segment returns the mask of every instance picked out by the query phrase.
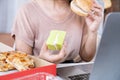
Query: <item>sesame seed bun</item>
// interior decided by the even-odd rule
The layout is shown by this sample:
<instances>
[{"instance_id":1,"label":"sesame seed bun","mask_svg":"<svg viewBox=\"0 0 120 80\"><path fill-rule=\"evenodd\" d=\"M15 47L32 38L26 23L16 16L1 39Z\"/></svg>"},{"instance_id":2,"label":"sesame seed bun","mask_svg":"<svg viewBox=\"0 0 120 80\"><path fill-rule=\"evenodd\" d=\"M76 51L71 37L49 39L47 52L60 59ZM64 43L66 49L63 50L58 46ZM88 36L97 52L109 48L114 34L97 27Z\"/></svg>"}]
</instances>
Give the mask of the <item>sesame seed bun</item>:
<instances>
[{"instance_id":1,"label":"sesame seed bun","mask_svg":"<svg viewBox=\"0 0 120 80\"><path fill-rule=\"evenodd\" d=\"M93 5L93 4L92 0L73 0L70 5L73 12L74 12L80 16L87 16L88 14L88 12L90 12Z\"/></svg>"}]
</instances>

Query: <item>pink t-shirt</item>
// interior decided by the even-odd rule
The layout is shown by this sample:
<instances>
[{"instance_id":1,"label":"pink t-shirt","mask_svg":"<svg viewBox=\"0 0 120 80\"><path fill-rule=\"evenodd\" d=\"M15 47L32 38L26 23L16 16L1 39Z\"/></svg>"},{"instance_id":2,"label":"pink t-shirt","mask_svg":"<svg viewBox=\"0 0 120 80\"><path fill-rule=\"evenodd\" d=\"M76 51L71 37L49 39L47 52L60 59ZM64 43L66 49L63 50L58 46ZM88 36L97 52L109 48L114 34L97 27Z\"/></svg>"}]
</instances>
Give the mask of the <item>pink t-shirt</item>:
<instances>
[{"instance_id":1,"label":"pink t-shirt","mask_svg":"<svg viewBox=\"0 0 120 80\"><path fill-rule=\"evenodd\" d=\"M33 47L33 54L37 56L39 55L41 48L43 44L47 39L51 30L62 30L67 32L67 34L65 40L67 45L67 49L66 50L68 55L66 55L66 60L70 60L74 58L78 55L79 55L81 42L82 34L84 23L84 19L75 14L71 11L69 15L63 20L60 22L55 21L46 15L37 2L33 1L30 1L32 2L26 4L26 5L21 8L16 17L12 31L12 36L14 35L16 36L30 46Z\"/></svg>"}]
</instances>

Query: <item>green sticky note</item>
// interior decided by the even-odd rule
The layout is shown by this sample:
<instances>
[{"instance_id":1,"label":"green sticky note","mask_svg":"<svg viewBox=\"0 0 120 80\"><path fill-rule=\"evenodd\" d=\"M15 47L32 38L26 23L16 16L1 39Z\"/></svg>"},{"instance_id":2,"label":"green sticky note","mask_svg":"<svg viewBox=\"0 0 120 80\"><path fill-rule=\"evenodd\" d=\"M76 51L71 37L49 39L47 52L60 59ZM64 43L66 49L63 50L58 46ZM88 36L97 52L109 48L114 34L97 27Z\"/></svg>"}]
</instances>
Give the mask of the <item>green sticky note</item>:
<instances>
[{"instance_id":1,"label":"green sticky note","mask_svg":"<svg viewBox=\"0 0 120 80\"><path fill-rule=\"evenodd\" d=\"M61 50L61 49L63 45L66 33L65 31L53 30L51 31L46 43L49 50Z\"/></svg>"}]
</instances>

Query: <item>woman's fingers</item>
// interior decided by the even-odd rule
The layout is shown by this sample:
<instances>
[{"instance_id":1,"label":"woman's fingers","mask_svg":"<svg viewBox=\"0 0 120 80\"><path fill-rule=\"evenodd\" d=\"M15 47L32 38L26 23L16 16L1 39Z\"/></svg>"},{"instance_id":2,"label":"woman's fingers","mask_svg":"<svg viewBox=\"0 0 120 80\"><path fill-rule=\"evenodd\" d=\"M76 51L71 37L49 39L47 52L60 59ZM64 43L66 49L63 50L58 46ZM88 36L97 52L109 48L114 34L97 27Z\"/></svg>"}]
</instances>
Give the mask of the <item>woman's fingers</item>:
<instances>
[{"instance_id":1,"label":"woman's fingers","mask_svg":"<svg viewBox=\"0 0 120 80\"><path fill-rule=\"evenodd\" d=\"M97 25L99 25L101 20L102 20L102 11L103 13L102 8L96 1L94 1L93 6L91 10L92 11L88 13L90 14L86 17L86 22L88 26L91 25L89 28L92 32L96 32L98 30L99 26Z\"/></svg>"},{"instance_id":2,"label":"woman's fingers","mask_svg":"<svg viewBox=\"0 0 120 80\"><path fill-rule=\"evenodd\" d=\"M93 7L100 9L102 9L102 6L96 2L93 4Z\"/></svg>"},{"instance_id":3,"label":"woman's fingers","mask_svg":"<svg viewBox=\"0 0 120 80\"><path fill-rule=\"evenodd\" d=\"M92 9L92 13L93 11L95 15L100 16L102 15L102 6L95 1L94 0L93 8Z\"/></svg>"},{"instance_id":4,"label":"woman's fingers","mask_svg":"<svg viewBox=\"0 0 120 80\"><path fill-rule=\"evenodd\" d=\"M97 8L94 8L93 6L92 11L91 13L98 16L99 16L103 15L101 14L102 10Z\"/></svg>"},{"instance_id":5,"label":"woman's fingers","mask_svg":"<svg viewBox=\"0 0 120 80\"><path fill-rule=\"evenodd\" d=\"M46 43L44 42L40 52L39 57L43 59L47 59L45 58L49 56L47 56L48 54L48 49ZM46 53L47 53L47 54L46 55Z\"/></svg>"},{"instance_id":6,"label":"woman's fingers","mask_svg":"<svg viewBox=\"0 0 120 80\"><path fill-rule=\"evenodd\" d=\"M42 47L41 50L46 51L48 50L46 43L44 42Z\"/></svg>"},{"instance_id":7,"label":"woman's fingers","mask_svg":"<svg viewBox=\"0 0 120 80\"><path fill-rule=\"evenodd\" d=\"M96 21L100 19L101 17L102 19L102 8L99 4L95 3L94 4L92 10L91 8L91 13L90 11L88 17L92 18L90 19L92 20L96 20Z\"/></svg>"},{"instance_id":8,"label":"woman's fingers","mask_svg":"<svg viewBox=\"0 0 120 80\"><path fill-rule=\"evenodd\" d=\"M47 48L47 45L44 43L41 49L40 56L39 54L40 58L41 58L46 60L50 62L57 63L61 62L62 58L63 60L66 54L66 50L65 52L66 46L66 45L65 43L59 53L54 54L50 53L49 52Z\"/></svg>"},{"instance_id":9,"label":"woman's fingers","mask_svg":"<svg viewBox=\"0 0 120 80\"><path fill-rule=\"evenodd\" d=\"M59 54L63 59L66 55L67 54L66 49L66 44L65 42Z\"/></svg>"},{"instance_id":10,"label":"woman's fingers","mask_svg":"<svg viewBox=\"0 0 120 80\"><path fill-rule=\"evenodd\" d=\"M59 63L60 62L65 58L66 54L66 45L65 43L59 53L53 54L50 55L50 59L52 59L50 61L54 63Z\"/></svg>"}]
</instances>

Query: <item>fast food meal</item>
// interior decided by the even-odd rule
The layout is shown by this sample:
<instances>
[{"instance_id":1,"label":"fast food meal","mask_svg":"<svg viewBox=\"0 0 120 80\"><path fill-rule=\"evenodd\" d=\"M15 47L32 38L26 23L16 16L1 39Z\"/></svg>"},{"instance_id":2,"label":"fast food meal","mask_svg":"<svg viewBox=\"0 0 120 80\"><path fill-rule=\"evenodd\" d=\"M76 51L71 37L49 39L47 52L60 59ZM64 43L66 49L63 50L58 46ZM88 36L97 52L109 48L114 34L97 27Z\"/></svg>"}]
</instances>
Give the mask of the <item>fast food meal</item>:
<instances>
[{"instance_id":1,"label":"fast food meal","mask_svg":"<svg viewBox=\"0 0 120 80\"><path fill-rule=\"evenodd\" d=\"M10 65L10 64L6 62L6 60L9 55L9 53L7 52L3 52L5 53L0 53L0 72L8 71L11 70L15 69L13 65Z\"/></svg>"},{"instance_id":2,"label":"fast food meal","mask_svg":"<svg viewBox=\"0 0 120 80\"><path fill-rule=\"evenodd\" d=\"M14 69L18 69L16 70L21 71L31 69L35 67L34 62L34 60L27 54L23 52L17 51L12 51L8 52L1 52L0 55L0 71L8 71Z\"/></svg>"},{"instance_id":3,"label":"fast food meal","mask_svg":"<svg viewBox=\"0 0 120 80\"><path fill-rule=\"evenodd\" d=\"M63 45L66 34L66 32L64 31L57 30L53 30L51 31L46 43L49 50L61 50L61 49Z\"/></svg>"},{"instance_id":4,"label":"fast food meal","mask_svg":"<svg viewBox=\"0 0 120 80\"><path fill-rule=\"evenodd\" d=\"M111 0L103 0L104 4L104 8L106 9L111 7L112 5L112 4Z\"/></svg>"},{"instance_id":5,"label":"fast food meal","mask_svg":"<svg viewBox=\"0 0 120 80\"><path fill-rule=\"evenodd\" d=\"M93 5L93 1L91 0L72 0L71 5L70 3L71 9L71 10L80 16L87 16L89 12L90 12Z\"/></svg>"}]
</instances>

